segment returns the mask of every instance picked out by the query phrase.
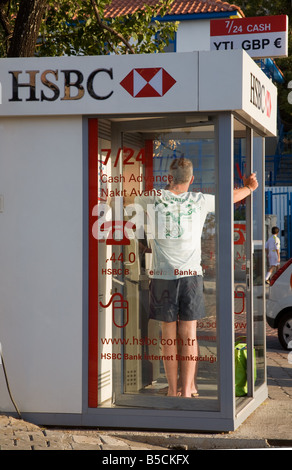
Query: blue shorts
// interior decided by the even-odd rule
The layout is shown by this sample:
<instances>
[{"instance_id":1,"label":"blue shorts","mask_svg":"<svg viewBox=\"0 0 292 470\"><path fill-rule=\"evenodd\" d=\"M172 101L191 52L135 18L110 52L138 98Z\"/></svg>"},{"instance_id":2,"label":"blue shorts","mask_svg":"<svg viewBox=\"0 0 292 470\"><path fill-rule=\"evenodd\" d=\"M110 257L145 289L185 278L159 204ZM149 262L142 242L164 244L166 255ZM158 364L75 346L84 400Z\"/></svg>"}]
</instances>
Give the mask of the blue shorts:
<instances>
[{"instance_id":1,"label":"blue shorts","mask_svg":"<svg viewBox=\"0 0 292 470\"><path fill-rule=\"evenodd\" d=\"M188 321L197 320L205 317L205 311L203 289L203 276L191 276L189 277L184 277L172 280L158 279L152 279L150 285L150 311L149 318L166 322L173 322L179 320Z\"/></svg>"}]
</instances>

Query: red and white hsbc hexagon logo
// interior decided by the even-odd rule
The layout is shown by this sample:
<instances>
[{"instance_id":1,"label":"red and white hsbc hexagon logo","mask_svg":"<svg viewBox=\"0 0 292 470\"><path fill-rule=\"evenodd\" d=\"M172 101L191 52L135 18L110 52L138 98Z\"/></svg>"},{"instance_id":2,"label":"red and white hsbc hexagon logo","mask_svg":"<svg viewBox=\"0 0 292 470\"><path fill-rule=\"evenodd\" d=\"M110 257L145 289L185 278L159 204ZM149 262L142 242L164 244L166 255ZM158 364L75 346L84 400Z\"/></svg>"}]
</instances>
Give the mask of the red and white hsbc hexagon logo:
<instances>
[{"instance_id":1,"label":"red and white hsbc hexagon logo","mask_svg":"<svg viewBox=\"0 0 292 470\"><path fill-rule=\"evenodd\" d=\"M269 91L267 89L265 97L265 105L267 117L270 117L271 115L272 108L271 95Z\"/></svg>"},{"instance_id":2,"label":"red and white hsbc hexagon logo","mask_svg":"<svg viewBox=\"0 0 292 470\"><path fill-rule=\"evenodd\" d=\"M132 69L129 73L120 83L120 84L132 97L137 98L161 97L165 95L174 85L176 81L172 76L161 67L155 68L136 68Z\"/></svg>"}]
</instances>

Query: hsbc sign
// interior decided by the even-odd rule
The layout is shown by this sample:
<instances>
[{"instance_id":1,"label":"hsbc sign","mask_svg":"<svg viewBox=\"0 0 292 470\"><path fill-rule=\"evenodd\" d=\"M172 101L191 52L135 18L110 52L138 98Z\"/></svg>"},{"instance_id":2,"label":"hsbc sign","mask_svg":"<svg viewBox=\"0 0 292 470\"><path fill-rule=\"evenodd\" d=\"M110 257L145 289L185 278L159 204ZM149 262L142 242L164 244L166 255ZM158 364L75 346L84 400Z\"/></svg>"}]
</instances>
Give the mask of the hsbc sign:
<instances>
[{"instance_id":1,"label":"hsbc sign","mask_svg":"<svg viewBox=\"0 0 292 470\"><path fill-rule=\"evenodd\" d=\"M176 112L193 111L198 109L198 81L193 78L198 76L198 68L197 53L190 54L148 54L121 56L56 57L0 59L0 115L59 115L74 114L78 115L103 114Z\"/></svg>"},{"instance_id":2,"label":"hsbc sign","mask_svg":"<svg viewBox=\"0 0 292 470\"><path fill-rule=\"evenodd\" d=\"M100 68L91 72L85 82L83 74L80 70L73 69L63 70L53 70L49 69L42 71L37 70L15 71L8 70L11 75L11 96L9 99L10 102L20 102L24 100L30 102L65 100L79 100L83 98L86 90L91 98L98 100L108 99L113 94L112 90L107 93L99 93L95 85L95 79L98 75L102 75L104 80L113 80L113 70ZM19 92L24 89L27 90L25 99Z\"/></svg>"},{"instance_id":3,"label":"hsbc sign","mask_svg":"<svg viewBox=\"0 0 292 470\"><path fill-rule=\"evenodd\" d=\"M260 80L252 73L250 73L250 102L259 110L268 117L270 117L272 109L271 96L270 92L266 89L264 84L262 84Z\"/></svg>"},{"instance_id":4,"label":"hsbc sign","mask_svg":"<svg viewBox=\"0 0 292 470\"><path fill-rule=\"evenodd\" d=\"M252 61L245 73L243 81L243 109L266 129L274 129L273 133L276 134L277 125L277 90L270 79L262 72L256 63Z\"/></svg>"},{"instance_id":5,"label":"hsbc sign","mask_svg":"<svg viewBox=\"0 0 292 470\"><path fill-rule=\"evenodd\" d=\"M49 69L42 71L37 70L15 71L7 71L11 76L11 96L8 102L19 102L26 101L30 102L47 101L54 101L59 100L63 101L82 100L86 92L93 100L105 100L110 98L114 92L109 85L107 92L99 91L99 81L111 83L114 79L113 68L100 68L93 70L86 78L81 71L76 69L58 70ZM177 81L161 67L159 68L144 68L134 69L119 83L131 96L144 98L155 97L162 97Z\"/></svg>"},{"instance_id":6,"label":"hsbc sign","mask_svg":"<svg viewBox=\"0 0 292 470\"><path fill-rule=\"evenodd\" d=\"M62 115L89 116L133 116L146 115L153 116L165 113L186 113L236 111L244 115L244 118L256 123L271 134L275 135L276 88L244 50L236 51L210 51L158 54L147 54L116 56L57 57L0 59L0 116L58 116Z\"/></svg>"},{"instance_id":7,"label":"hsbc sign","mask_svg":"<svg viewBox=\"0 0 292 470\"><path fill-rule=\"evenodd\" d=\"M35 58L14 58L0 59L0 116L67 115L108 115L150 113L192 112L198 110L198 53L171 54L148 54L117 56L49 57Z\"/></svg>"}]
</instances>

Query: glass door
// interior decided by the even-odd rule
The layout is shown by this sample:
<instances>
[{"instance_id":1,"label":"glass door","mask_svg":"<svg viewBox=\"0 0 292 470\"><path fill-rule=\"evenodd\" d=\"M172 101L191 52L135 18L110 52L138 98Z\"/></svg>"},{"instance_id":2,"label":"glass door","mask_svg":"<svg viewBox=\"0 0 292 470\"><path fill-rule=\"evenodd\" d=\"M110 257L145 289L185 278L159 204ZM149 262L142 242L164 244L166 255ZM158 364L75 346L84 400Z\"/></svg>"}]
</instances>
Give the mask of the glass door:
<instances>
[{"instance_id":1,"label":"glass door","mask_svg":"<svg viewBox=\"0 0 292 470\"><path fill-rule=\"evenodd\" d=\"M245 373L245 380L239 380L238 375L243 375L242 367L237 362L236 356L247 358L247 351L249 316L251 311L250 298L251 281L250 277L251 265L250 234L250 202L247 198L234 205L234 320L235 364L235 394L237 398L235 406L240 407L242 404L242 399L246 397L248 389L247 376L247 364L243 358ZM246 126L234 118L234 188L240 188L243 184L243 179L248 173L251 166L248 135L248 130Z\"/></svg>"},{"instance_id":2,"label":"glass door","mask_svg":"<svg viewBox=\"0 0 292 470\"><path fill-rule=\"evenodd\" d=\"M216 288L217 230L215 199L217 189L217 165L215 143L215 124L211 121L199 122L195 119L162 119L121 122L113 130L110 150L103 149L100 154L103 189L102 211L103 223L100 227L99 254L99 284L106 293L100 303L99 314L105 324L99 333L99 369L108 371L111 396L99 394L99 407L134 407L191 410L218 410L219 383L218 374Z\"/></svg>"},{"instance_id":3,"label":"glass door","mask_svg":"<svg viewBox=\"0 0 292 470\"><path fill-rule=\"evenodd\" d=\"M246 125L235 119L234 124L234 187L242 187L244 176L248 176L251 172L256 172L260 187L251 196L234 205L234 319L235 351L235 389L237 410L240 410L265 380L265 344L264 337L265 331L264 282L263 245L264 234L263 215L263 139L257 135ZM243 379L244 371L246 380Z\"/></svg>"},{"instance_id":4,"label":"glass door","mask_svg":"<svg viewBox=\"0 0 292 470\"><path fill-rule=\"evenodd\" d=\"M253 194L253 205L252 209L253 227L253 239L252 243L253 259L253 327L254 357L254 373L255 371L254 385L255 393L266 381L266 351L265 342L266 334L265 323L266 325L265 313L266 309L265 304L265 264L264 247L265 235L264 216L264 185L260 185L258 189ZM257 173L258 181L264 181L264 162L265 160L264 141L263 137L254 132L253 139L253 168Z\"/></svg>"}]
</instances>

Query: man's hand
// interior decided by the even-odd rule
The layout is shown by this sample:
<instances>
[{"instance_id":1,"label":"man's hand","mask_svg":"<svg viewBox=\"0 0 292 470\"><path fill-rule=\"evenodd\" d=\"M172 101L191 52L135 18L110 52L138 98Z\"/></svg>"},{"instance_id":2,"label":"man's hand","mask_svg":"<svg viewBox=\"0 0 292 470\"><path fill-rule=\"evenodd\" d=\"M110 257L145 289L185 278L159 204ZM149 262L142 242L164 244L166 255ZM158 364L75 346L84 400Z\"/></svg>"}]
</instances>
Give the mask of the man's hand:
<instances>
[{"instance_id":1,"label":"man's hand","mask_svg":"<svg viewBox=\"0 0 292 470\"><path fill-rule=\"evenodd\" d=\"M244 199L248 196L255 190L256 190L258 186L258 182L256 178L256 173L253 173L248 177L243 176L243 181L244 185L243 187L238 189L234 189L233 194L234 203L236 203Z\"/></svg>"},{"instance_id":2,"label":"man's hand","mask_svg":"<svg viewBox=\"0 0 292 470\"><path fill-rule=\"evenodd\" d=\"M256 177L256 173L253 173L248 177L243 176L243 180L244 186L248 186L251 190L252 191L254 191L258 186L258 182Z\"/></svg>"}]
</instances>

